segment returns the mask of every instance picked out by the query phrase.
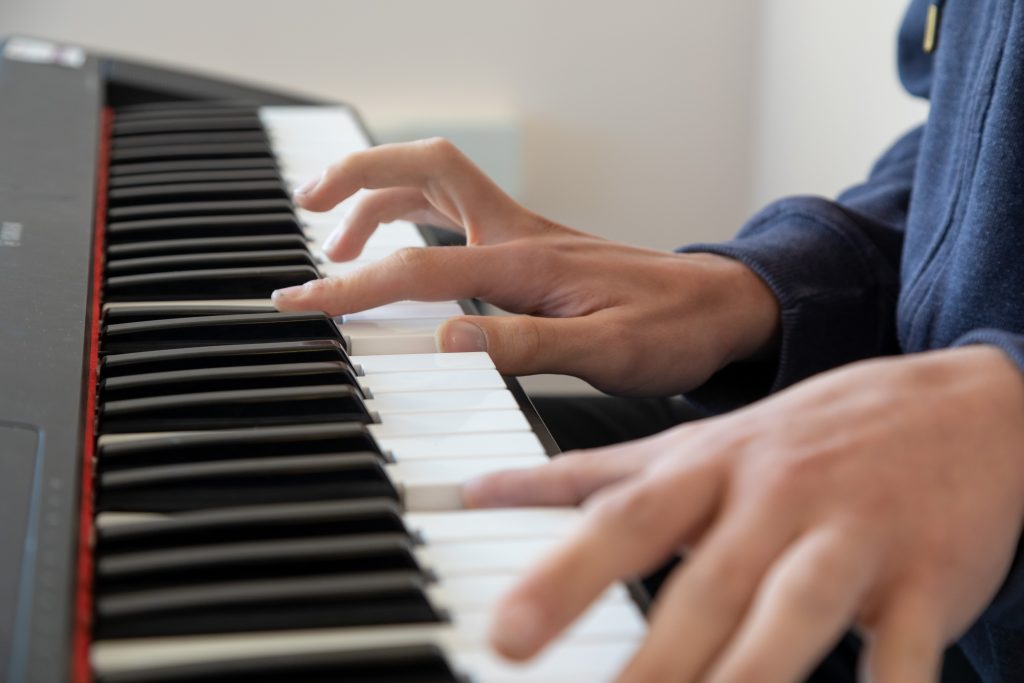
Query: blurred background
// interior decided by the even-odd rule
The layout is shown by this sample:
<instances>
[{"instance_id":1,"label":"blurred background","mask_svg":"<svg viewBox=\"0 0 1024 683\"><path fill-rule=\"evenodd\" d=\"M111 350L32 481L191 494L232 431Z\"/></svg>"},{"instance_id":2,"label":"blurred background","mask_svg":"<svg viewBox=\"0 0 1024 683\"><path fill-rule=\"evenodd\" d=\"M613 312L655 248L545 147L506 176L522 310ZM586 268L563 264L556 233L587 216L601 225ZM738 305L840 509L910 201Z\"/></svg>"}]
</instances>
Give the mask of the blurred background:
<instances>
[{"instance_id":1,"label":"blurred background","mask_svg":"<svg viewBox=\"0 0 1024 683\"><path fill-rule=\"evenodd\" d=\"M820 1L812 0L632 0L627 3L598 3L591 0L519 0L515 2L364 0L295 0L271 3L248 0L4 0L0 5L0 33L21 33L73 42L103 50L353 103L381 142L440 135L451 138L524 204L552 219L618 240L667 250L688 242L728 239L752 212L775 197L796 193L832 194L863 177L875 156L899 133L925 118L927 106L901 92L895 70L895 36L905 4L894 0Z\"/></svg>"}]
</instances>

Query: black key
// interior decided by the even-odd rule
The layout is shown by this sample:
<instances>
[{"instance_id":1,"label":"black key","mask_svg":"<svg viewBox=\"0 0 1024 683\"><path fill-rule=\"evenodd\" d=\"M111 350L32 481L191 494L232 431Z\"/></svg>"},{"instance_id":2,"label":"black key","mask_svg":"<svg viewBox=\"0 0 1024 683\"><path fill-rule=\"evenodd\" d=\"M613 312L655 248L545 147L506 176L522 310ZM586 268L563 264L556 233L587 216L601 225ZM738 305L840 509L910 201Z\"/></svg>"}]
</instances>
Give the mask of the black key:
<instances>
[{"instance_id":1,"label":"black key","mask_svg":"<svg viewBox=\"0 0 1024 683\"><path fill-rule=\"evenodd\" d=\"M240 216L247 214L262 214L280 212L290 212L292 208L290 200L284 199L256 199L248 200L207 201L153 204L134 206L111 207L108 211L109 221L130 220L140 220L150 218L174 218L179 217Z\"/></svg>"},{"instance_id":2,"label":"black key","mask_svg":"<svg viewBox=\"0 0 1024 683\"><path fill-rule=\"evenodd\" d=\"M163 304L151 302L145 303L122 303L106 309L101 317L105 325L153 320L202 316L276 313L276 309L271 303L241 302L234 304L222 302L201 304L167 303Z\"/></svg>"},{"instance_id":3,"label":"black key","mask_svg":"<svg viewBox=\"0 0 1024 683\"><path fill-rule=\"evenodd\" d=\"M254 103L244 102L225 102L221 101L213 102L194 101L188 102L176 101L174 102L158 102L129 105L118 107L115 113L115 122L134 121L158 118L165 118L172 117L179 120L189 118L209 118L219 116L257 116L258 108Z\"/></svg>"},{"instance_id":4,"label":"black key","mask_svg":"<svg viewBox=\"0 0 1024 683\"><path fill-rule=\"evenodd\" d=\"M237 683L242 680L251 683L336 683L343 681L350 683L466 683L463 678L455 674L438 646L424 644L400 647L361 649L356 651L290 655L215 661L177 665L109 674L99 673L95 678L96 683Z\"/></svg>"},{"instance_id":5,"label":"black key","mask_svg":"<svg viewBox=\"0 0 1024 683\"><path fill-rule=\"evenodd\" d=\"M320 362L339 362L352 366L340 342L329 339L304 341L248 344L234 344L106 355L102 360L100 374L104 378L129 376L137 374L175 371L205 368L219 368L237 365ZM107 320L114 311L107 312Z\"/></svg>"},{"instance_id":6,"label":"black key","mask_svg":"<svg viewBox=\"0 0 1024 683\"><path fill-rule=\"evenodd\" d=\"M98 597L96 604L95 634L98 639L279 630L441 622L445 616L431 605L425 591L425 581L417 572L381 572L370 575L267 580L197 587L152 590Z\"/></svg>"},{"instance_id":7,"label":"black key","mask_svg":"<svg viewBox=\"0 0 1024 683\"><path fill-rule=\"evenodd\" d=\"M125 259L170 255L272 250L285 249L297 249L308 250L307 240L298 234L228 237L206 237L187 239L144 241L112 245L106 249L107 265Z\"/></svg>"},{"instance_id":8,"label":"black key","mask_svg":"<svg viewBox=\"0 0 1024 683\"><path fill-rule=\"evenodd\" d=\"M272 168L266 169L251 169L196 171L185 171L128 175L118 176L110 179L108 185L112 189L173 183L179 183L200 182L204 183L232 181L259 180L280 180L279 173Z\"/></svg>"},{"instance_id":9,"label":"black key","mask_svg":"<svg viewBox=\"0 0 1024 683\"><path fill-rule=\"evenodd\" d=\"M98 594L103 595L131 591L203 585L236 581L242 576L247 580L310 576L335 576L386 571L407 570L427 574L418 563L413 551L414 541L406 534L367 534L349 539L339 534L325 537L228 542L223 544L148 550L112 555L99 555L95 574Z\"/></svg>"},{"instance_id":10,"label":"black key","mask_svg":"<svg viewBox=\"0 0 1024 683\"><path fill-rule=\"evenodd\" d=\"M244 299L268 298L275 289L302 284L318 278L319 274L315 267L307 265L297 265L173 271L108 277L104 286L106 300L110 302L133 301Z\"/></svg>"},{"instance_id":11,"label":"black key","mask_svg":"<svg viewBox=\"0 0 1024 683\"><path fill-rule=\"evenodd\" d=\"M398 493L385 471L379 456L374 453L345 453L335 455L291 456L198 463L102 472L99 476L97 505L99 511L153 512L169 513L221 508L306 502L384 498L399 501Z\"/></svg>"},{"instance_id":12,"label":"black key","mask_svg":"<svg viewBox=\"0 0 1024 683\"><path fill-rule=\"evenodd\" d=\"M373 453L382 462L386 462L382 452L363 424L326 423L314 425L251 428L187 434L170 434L100 442L97 466L103 473L136 468L151 468L223 461L314 456L329 456L347 453Z\"/></svg>"},{"instance_id":13,"label":"black key","mask_svg":"<svg viewBox=\"0 0 1024 683\"><path fill-rule=\"evenodd\" d=\"M100 429L102 433L128 433L196 430L320 423L334 421L369 423L373 421L357 389L343 385L315 385L309 386L203 392L111 401L102 404L99 411Z\"/></svg>"},{"instance_id":14,"label":"black key","mask_svg":"<svg viewBox=\"0 0 1024 683\"><path fill-rule=\"evenodd\" d=\"M105 325L101 340L103 353L120 353L226 344L301 341L317 339L332 339L344 344L337 326L329 316L319 312L275 313L242 315L197 316Z\"/></svg>"},{"instance_id":15,"label":"black key","mask_svg":"<svg viewBox=\"0 0 1024 683\"><path fill-rule=\"evenodd\" d=\"M289 250L276 250L268 249L260 251L223 252L141 257L140 258L111 260L106 263L105 274L108 278L114 276L150 273L247 267L306 265L316 269L317 263L306 248Z\"/></svg>"},{"instance_id":16,"label":"black key","mask_svg":"<svg viewBox=\"0 0 1024 683\"><path fill-rule=\"evenodd\" d=\"M108 198L111 206L122 206L172 202L197 202L213 200L225 200L242 199L246 200L261 199L286 198L290 196L278 179L249 181L197 183L178 183L114 189L109 192Z\"/></svg>"},{"instance_id":17,"label":"black key","mask_svg":"<svg viewBox=\"0 0 1024 683\"><path fill-rule=\"evenodd\" d=\"M124 244L136 244L146 241L161 241L182 239L243 237L253 239L266 236L303 237L302 229L293 213L289 210L249 215L211 215L165 218L150 218L135 220L112 221L107 225L106 232L109 253L117 246Z\"/></svg>"},{"instance_id":18,"label":"black key","mask_svg":"<svg viewBox=\"0 0 1024 683\"><path fill-rule=\"evenodd\" d=\"M111 401L210 391L232 391L254 389L319 385L340 385L352 387L360 397L364 395L350 366L343 362L321 362L317 363L299 363L185 370L131 375L106 379L101 384L101 401Z\"/></svg>"},{"instance_id":19,"label":"black key","mask_svg":"<svg viewBox=\"0 0 1024 683\"><path fill-rule=\"evenodd\" d=\"M164 132L117 137L111 140L111 149L120 150L139 147L151 147L171 145L196 145L254 143L267 144L267 139L262 130L246 131L238 131L223 130L214 132L196 131L180 131Z\"/></svg>"},{"instance_id":20,"label":"black key","mask_svg":"<svg viewBox=\"0 0 1024 683\"><path fill-rule=\"evenodd\" d=\"M193 117L182 118L169 115L164 117L129 120L115 120L112 127L111 135L115 138L129 136L184 131L200 132L205 131L262 131L264 126L257 115Z\"/></svg>"},{"instance_id":21,"label":"black key","mask_svg":"<svg viewBox=\"0 0 1024 683\"><path fill-rule=\"evenodd\" d=\"M272 170L277 171L277 164L273 158L254 159L195 159L171 161L124 163L108 169L111 178L121 178L163 173L235 170Z\"/></svg>"},{"instance_id":22,"label":"black key","mask_svg":"<svg viewBox=\"0 0 1024 683\"><path fill-rule=\"evenodd\" d=\"M170 515L144 521L116 524L104 524L101 517L96 523L97 555L103 557L115 556L119 553L187 546L191 547L227 543L296 538L313 538L338 535L352 537L372 534L395 533L411 536L402 519L400 507L393 500L382 498L361 500L282 504L267 506L218 509Z\"/></svg>"},{"instance_id":23,"label":"black key","mask_svg":"<svg viewBox=\"0 0 1024 683\"><path fill-rule=\"evenodd\" d=\"M136 147L115 148L110 151L110 164L117 165L124 163L133 163L178 160L249 158L272 158L269 146L264 142L244 142L240 143L170 144Z\"/></svg>"}]
</instances>

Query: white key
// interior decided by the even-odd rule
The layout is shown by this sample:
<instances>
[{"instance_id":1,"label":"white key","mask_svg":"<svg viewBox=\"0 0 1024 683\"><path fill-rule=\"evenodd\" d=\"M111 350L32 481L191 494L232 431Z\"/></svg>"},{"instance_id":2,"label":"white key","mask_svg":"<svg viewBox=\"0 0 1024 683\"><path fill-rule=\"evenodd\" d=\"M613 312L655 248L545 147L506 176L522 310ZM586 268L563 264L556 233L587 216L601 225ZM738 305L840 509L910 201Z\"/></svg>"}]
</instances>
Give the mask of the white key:
<instances>
[{"instance_id":1,"label":"white key","mask_svg":"<svg viewBox=\"0 0 1024 683\"><path fill-rule=\"evenodd\" d=\"M481 608L489 608L497 603L516 583L522 577L518 574L508 573L504 574L486 574L459 576L448 579L428 589L433 600L456 613L475 611ZM624 585L612 584L594 603L632 603L632 599Z\"/></svg>"},{"instance_id":2,"label":"white key","mask_svg":"<svg viewBox=\"0 0 1024 683\"><path fill-rule=\"evenodd\" d=\"M522 664L509 662L492 653L481 650L452 653L456 663L470 675L473 680L482 683L563 683L567 681L580 680L596 683L614 680L639 645L635 641L608 643L568 643L552 645L534 659Z\"/></svg>"},{"instance_id":3,"label":"white key","mask_svg":"<svg viewBox=\"0 0 1024 683\"><path fill-rule=\"evenodd\" d=\"M461 353L403 354L397 354L382 356L360 356L354 355L350 357L353 363L359 365L367 375L379 373L392 372L426 371L431 370L447 372L455 370L480 369L493 369L494 365L488 354L481 352Z\"/></svg>"},{"instance_id":4,"label":"white key","mask_svg":"<svg viewBox=\"0 0 1024 683\"><path fill-rule=\"evenodd\" d=\"M560 538L571 532L579 523L582 513L576 508L542 508L529 508L465 510L443 512L418 512L406 513L403 517L409 529L419 534L429 546L452 542L461 543L474 540L487 541L521 538Z\"/></svg>"},{"instance_id":5,"label":"white key","mask_svg":"<svg viewBox=\"0 0 1024 683\"><path fill-rule=\"evenodd\" d=\"M528 432L532 429L520 410L505 410L503 411L478 411L381 414L381 423L368 425L370 433L379 441L397 437L429 435L447 435L521 431Z\"/></svg>"},{"instance_id":6,"label":"white key","mask_svg":"<svg viewBox=\"0 0 1024 683\"><path fill-rule=\"evenodd\" d=\"M361 321L390 320L432 318L445 318L463 315L465 311L455 302L400 302L341 316L344 324Z\"/></svg>"},{"instance_id":7,"label":"white key","mask_svg":"<svg viewBox=\"0 0 1024 683\"><path fill-rule=\"evenodd\" d=\"M404 320L360 321L338 325L353 354L358 355L370 355L400 353L436 353L435 330L448 319L426 318L427 319Z\"/></svg>"},{"instance_id":8,"label":"white key","mask_svg":"<svg viewBox=\"0 0 1024 683\"><path fill-rule=\"evenodd\" d=\"M428 435L409 437L382 437L377 440L383 449L391 452L398 463L416 460L465 458L470 459L526 455L544 455L544 449L536 435L531 430L520 432L498 432L482 434Z\"/></svg>"},{"instance_id":9,"label":"white key","mask_svg":"<svg viewBox=\"0 0 1024 683\"><path fill-rule=\"evenodd\" d=\"M400 462L384 465L391 480L400 488L406 510L410 512L456 510L462 507L460 488L463 483L474 477L509 469L519 469L543 465L549 461L546 455L537 454L504 457L482 458L457 458Z\"/></svg>"},{"instance_id":10,"label":"white key","mask_svg":"<svg viewBox=\"0 0 1024 683\"><path fill-rule=\"evenodd\" d=\"M513 395L506 389L491 389L487 390L441 391L432 392L388 393L373 394L373 398L365 401L368 410L384 415L440 411L476 411L499 410L518 410L518 405Z\"/></svg>"},{"instance_id":11,"label":"white key","mask_svg":"<svg viewBox=\"0 0 1024 683\"><path fill-rule=\"evenodd\" d=\"M504 539L500 541L484 542L480 541L432 545L416 548L415 553L421 565L434 571L442 583L454 577L483 574L513 574L522 572L546 555L556 545L557 539Z\"/></svg>"},{"instance_id":12,"label":"white key","mask_svg":"<svg viewBox=\"0 0 1024 683\"><path fill-rule=\"evenodd\" d=\"M493 389L506 389L505 382L495 369L488 370L455 370L446 373L431 371L380 373L367 373L358 380L361 386L369 389L375 396L387 393L432 392ZM365 370L366 364L361 364Z\"/></svg>"}]
</instances>

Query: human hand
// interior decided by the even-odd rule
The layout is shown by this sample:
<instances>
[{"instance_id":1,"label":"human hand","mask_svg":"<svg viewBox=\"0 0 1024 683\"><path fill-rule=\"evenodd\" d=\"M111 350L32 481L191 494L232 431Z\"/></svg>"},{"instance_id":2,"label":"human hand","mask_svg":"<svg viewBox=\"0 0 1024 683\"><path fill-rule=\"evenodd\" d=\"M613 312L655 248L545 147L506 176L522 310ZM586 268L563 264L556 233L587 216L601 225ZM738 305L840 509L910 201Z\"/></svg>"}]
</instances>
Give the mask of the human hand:
<instances>
[{"instance_id":1,"label":"human hand","mask_svg":"<svg viewBox=\"0 0 1024 683\"><path fill-rule=\"evenodd\" d=\"M408 248L342 277L329 278L275 292L273 301L280 310L323 310L335 316L408 299L428 301L479 298L521 316L464 316L447 321L438 332L439 347L445 351L488 351L501 373L515 375L555 372L579 376L608 391L639 394L671 394L698 386L723 365L755 354L772 343L778 324L778 304L767 286L745 266L733 260L706 254L685 255L659 252L607 241L544 219L514 202L451 144L439 139L383 146L352 154L330 167L315 185L296 194L296 202L305 209L326 211L361 189L369 189L323 249L332 260L355 259L378 224L400 219L433 224L464 232L469 248ZM664 361L669 352L677 359Z\"/></svg>"},{"instance_id":2,"label":"human hand","mask_svg":"<svg viewBox=\"0 0 1024 683\"><path fill-rule=\"evenodd\" d=\"M683 426L635 443L563 456L537 469L493 474L464 486L467 507L587 503L580 530L524 576L499 605L490 635L499 652L516 659L532 656L579 615L612 581L647 574L683 546L693 549L664 584L651 613L649 635L618 680L782 683L802 679L851 624L860 628L867 641L861 676L876 683L914 683L937 680L942 653L981 613L1005 578L1020 536L1024 501L1024 384L1017 369L997 348L979 346L855 364L826 374L734 414Z\"/></svg>"}]
</instances>

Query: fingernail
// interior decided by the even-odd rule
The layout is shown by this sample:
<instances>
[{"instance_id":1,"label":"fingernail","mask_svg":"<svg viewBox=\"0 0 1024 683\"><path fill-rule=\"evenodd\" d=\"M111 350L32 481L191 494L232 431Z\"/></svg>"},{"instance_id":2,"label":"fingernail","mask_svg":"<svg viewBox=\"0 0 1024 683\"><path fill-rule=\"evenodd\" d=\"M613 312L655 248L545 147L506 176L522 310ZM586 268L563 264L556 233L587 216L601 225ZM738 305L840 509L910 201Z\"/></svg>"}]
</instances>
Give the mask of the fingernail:
<instances>
[{"instance_id":1,"label":"fingernail","mask_svg":"<svg viewBox=\"0 0 1024 683\"><path fill-rule=\"evenodd\" d=\"M491 625L490 636L492 645L504 655L518 659L527 657L533 654L542 624L542 617L534 607L523 603L515 603L503 609L499 609L494 620Z\"/></svg>"},{"instance_id":2,"label":"fingernail","mask_svg":"<svg viewBox=\"0 0 1024 683\"><path fill-rule=\"evenodd\" d=\"M324 242L322 246L322 251L326 253L331 251L337 244L339 242L344 231L344 226L342 225L335 229Z\"/></svg>"},{"instance_id":3,"label":"fingernail","mask_svg":"<svg viewBox=\"0 0 1024 683\"><path fill-rule=\"evenodd\" d=\"M319 184L322 178L322 175L309 181L298 188L294 192L294 196L299 197L309 193Z\"/></svg>"},{"instance_id":4,"label":"fingernail","mask_svg":"<svg viewBox=\"0 0 1024 683\"><path fill-rule=\"evenodd\" d=\"M303 289L305 285L298 285L272 291L271 300L274 301L288 300L298 295Z\"/></svg>"},{"instance_id":5,"label":"fingernail","mask_svg":"<svg viewBox=\"0 0 1024 683\"><path fill-rule=\"evenodd\" d=\"M442 352L474 352L487 351L487 339L482 329L475 324L465 321L454 321L443 328L443 333L439 343Z\"/></svg>"}]
</instances>

